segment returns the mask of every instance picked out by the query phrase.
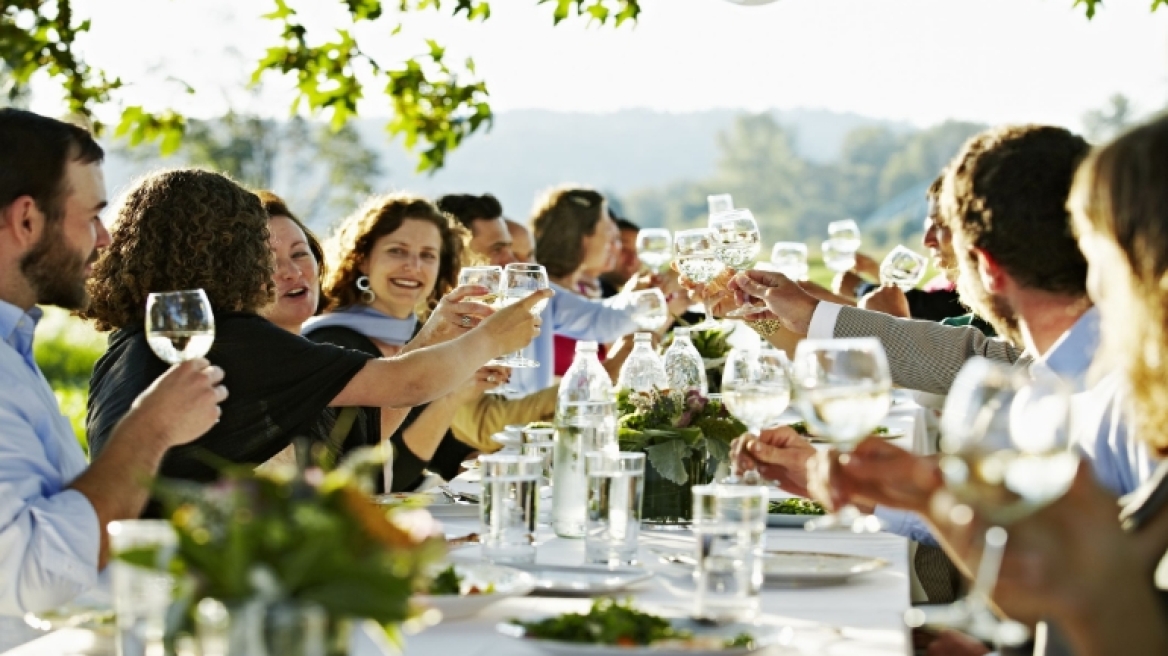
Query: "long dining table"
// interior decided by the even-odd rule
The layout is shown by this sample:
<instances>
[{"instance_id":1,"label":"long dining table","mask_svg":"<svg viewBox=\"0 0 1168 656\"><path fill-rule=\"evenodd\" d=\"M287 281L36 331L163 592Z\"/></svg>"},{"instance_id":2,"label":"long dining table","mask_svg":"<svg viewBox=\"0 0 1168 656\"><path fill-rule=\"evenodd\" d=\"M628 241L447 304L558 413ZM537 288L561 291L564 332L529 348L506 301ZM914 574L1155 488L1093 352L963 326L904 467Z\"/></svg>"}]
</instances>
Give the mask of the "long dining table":
<instances>
[{"instance_id":1,"label":"long dining table","mask_svg":"<svg viewBox=\"0 0 1168 656\"><path fill-rule=\"evenodd\" d=\"M767 529L764 546L768 550L851 555L882 559L886 564L879 570L827 585L803 582L765 584L760 595L760 622L785 627L783 643L757 653L762 655L787 654L866 656L904 656L913 654L910 633L902 619L910 604L910 541L889 533L857 534L841 531L808 532L800 528ZM466 619L443 622L406 637L403 656L442 654L469 656L496 654L533 655L541 653L536 645L502 635L495 629L499 623L513 618L528 619L565 612L587 612L592 598L530 595L505 599ZM85 629L56 630L10 651L5 656L75 655L114 656L112 635ZM639 606L664 613L681 614L689 613L691 598L667 587L659 577L654 577L613 595L631 599ZM908 400L897 404L884 423L898 436L891 441L907 449L927 453L932 450L923 423L925 410ZM584 559L583 541L559 538L542 528L536 562L549 565L581 565ZM690 531L642 531L639 557L644 564L655 561L661 551L693 551L694 537ZM478 520L471 516L442 519L446 535L453 537L479 531ZM477 546L452 551L454 560L477 560Z\"/></svg>"}]
</instances>

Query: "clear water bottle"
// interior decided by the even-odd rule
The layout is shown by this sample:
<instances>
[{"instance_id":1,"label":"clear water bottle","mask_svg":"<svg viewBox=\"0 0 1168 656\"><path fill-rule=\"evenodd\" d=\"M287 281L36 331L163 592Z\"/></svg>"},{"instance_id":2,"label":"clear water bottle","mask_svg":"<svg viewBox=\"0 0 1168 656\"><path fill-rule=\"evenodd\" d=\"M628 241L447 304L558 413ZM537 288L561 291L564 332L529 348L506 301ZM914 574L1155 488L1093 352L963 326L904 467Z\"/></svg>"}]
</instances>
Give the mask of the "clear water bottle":
<instances>
[{"instance_id":1,"label":"clear water bottle","mask_svg":"<svg viewBox=\"0 0 1168 656\"><path fill-rule=\"evenodd\" d=\"M552 526L558 536L570 538L583 538L585 531L587 489L584 464L584 453L597 450L617 450L615 404L612 386L607 373L598 360L596 342L577 341L574 361L563 377L559 389L556 412L553 463L552 508Z\"/></svg>"},{"instance_id":2,"label":"clear water bottle","mask_svg":"<svg viewBox=\"0 0 1168 656\"><path fill-rule=\"evenodd\" d=\"M708 384L703 359L692 342L689 328L680 327L673 329L674 341L666 351L663 358L668 386L671 391L683 394L690 390L698 390L704 397L708 392Z\"/></svg>"},{"instance_id":3,"label":"clear water bottle","mask_svg":"<svg viewBox=\"0 0 1168 656\"><path fill-rule=\"evenodd\" d=\"M621 368L617 383L618 389L627 389L638 392L648 392L655 388L661 390L667 389L669 385L664 365L652 346L652 335L648 333L636 333L633 349Z\"/></svg>"}]
</instances>

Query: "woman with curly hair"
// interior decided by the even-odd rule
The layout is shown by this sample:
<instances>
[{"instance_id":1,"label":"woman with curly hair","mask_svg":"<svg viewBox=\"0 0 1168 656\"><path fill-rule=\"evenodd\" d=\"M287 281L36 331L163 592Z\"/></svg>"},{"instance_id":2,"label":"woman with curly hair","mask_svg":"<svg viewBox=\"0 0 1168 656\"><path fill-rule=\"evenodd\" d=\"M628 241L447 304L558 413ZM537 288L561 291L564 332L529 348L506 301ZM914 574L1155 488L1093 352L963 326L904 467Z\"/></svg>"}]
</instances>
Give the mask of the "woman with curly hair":
<instances>
[{"instance_id":1,"label":"woman with curly hair","mask_svg":"<svg viewBox=\"0 0 1168 656\"><path fill-rule=\"evenodd\" d=\"M272 288L273 262L269 247L269 217L258 198L221 174L189 169L154 173L135 183L117 206L111 243L97 262L89 285L92 301L84 315L111 332L108 351L98 360L92 377L87 421L92 449L99 452L134 399L167 368L146 343L143 324L146 298L150 292L204 288L216 314L216 339L207 359L224 369L233 393L223 405L221 421L198 441L169 451L160 469L160 475L199 481L214 480L217 462L263 463L288 446L294 436L316 436L322 411L329 406L410 407L442 397L464 383L485 361L524 346L538 331L538 319L531 316L530 307L548 294L535 294L523 302L496 312L474 303L441 303L406 352L393 358L371 358L365 354L310 341L275 326L256 313L276 299ZM487 316L475 328L476 316Z\"/></svg>"},{"instance_id":2,"label":"woman with curly hair","mask_svg":"<svg viewBox=\"0 0 1168 656\"><path fill-rule=\"evenodd\" d=\"M373 197L342 223L328 245L334 267L325 278L324 296L335 311L307 322L303 334L315 342L332 344L376 356L397 354L414 336L420 325L418 316L428 314L443 296L455 301L482 290L471 286L456 289L467 230L420 196L400 193ZM411 490L419 483L426 468L450 480L473 448L459 441L449 429L454 415L461 405L474 402L487 390L505 382L507 369L484 367L454 392L408 412L365 409L369 415L381 414L380 435L389 435L395 451L392 490Z\"/></svg>"}]
</instances>

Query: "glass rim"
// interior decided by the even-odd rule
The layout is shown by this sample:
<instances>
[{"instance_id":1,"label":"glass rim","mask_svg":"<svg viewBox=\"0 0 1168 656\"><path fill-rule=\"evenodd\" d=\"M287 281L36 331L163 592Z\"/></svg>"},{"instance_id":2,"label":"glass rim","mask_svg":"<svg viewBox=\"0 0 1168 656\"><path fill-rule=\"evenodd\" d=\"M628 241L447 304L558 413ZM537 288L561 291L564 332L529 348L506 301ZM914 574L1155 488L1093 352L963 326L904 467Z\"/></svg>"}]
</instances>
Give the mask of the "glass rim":
<instances>
[{"instance_id":1,"label":"glass rim","mask_svg":"<svg viewBox=\"0 0 1168 656\"><path fill-rule=\"evenodd\" d=\"M609 472L616 471L634 473L644 473L647 459L643 452L614 452L598 450L584 453L586 475L594 473L598 463L601 472Z\"/></svg>"},{"instance_id":2,"label":"glass rim","mask_svg":"<svg viewBox=\"0 0 1168 656\"><path fill-rule=\"evenodd\" d=\"M529 263L509 263L503 268L505 270L534 272L545 270L544 265Z\"/></svg>"}]
</instances>

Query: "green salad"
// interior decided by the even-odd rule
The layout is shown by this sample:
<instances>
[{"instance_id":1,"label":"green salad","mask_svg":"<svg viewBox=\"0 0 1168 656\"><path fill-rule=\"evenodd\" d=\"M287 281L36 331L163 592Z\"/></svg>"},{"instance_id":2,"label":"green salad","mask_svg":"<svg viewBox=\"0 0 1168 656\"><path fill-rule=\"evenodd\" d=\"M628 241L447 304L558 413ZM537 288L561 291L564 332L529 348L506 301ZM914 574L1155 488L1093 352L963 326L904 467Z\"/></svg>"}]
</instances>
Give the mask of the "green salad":
<instances>
[{"instance_id":1,"label":"green salad","mask_svg":"<svg viewBox=\"0 0 1168 656\"><path fill-rule=\"evenodd\" d=\"M825 508L819 503L812 500L800 498L789 498L779 501L770 501L768 509L769 513L774 514L807 515L825 515Z\"/></svg>"},{"instance_id":2,"label":"green salad","mask_svg":"<svg viewBox=\"0 0 1168 656\"><path fill-rule=\"evenodd\" d=\"M598 644L628 647L653 645L715 649L723 648L754 647L754 639L750 634L743 633L731 639L704 637L696 637L689 631L675 629L666 618L639 611L633 608L629 600L622 602L607 598L595 600L588 614L568 613L534 622L525 622L515 619L511 621L525 630L526 637L586 644Z\"/></svg>"},{"instance_id":3,"label":"green salad","mask_svg":"<svg viewBox=\"0 0 1168 656\"><path fill-rule=\"evenodd\" d=\"M494 590L494 585L489 585L484 588L474 585L464 586L465 581L464 577L460 576L453 565L451 565L439 572L430 583L427 593L434 596L449 595L468 595L491 594Z\"/></svg>"}]
</instances>

